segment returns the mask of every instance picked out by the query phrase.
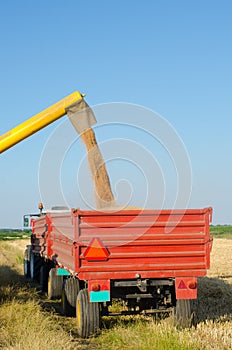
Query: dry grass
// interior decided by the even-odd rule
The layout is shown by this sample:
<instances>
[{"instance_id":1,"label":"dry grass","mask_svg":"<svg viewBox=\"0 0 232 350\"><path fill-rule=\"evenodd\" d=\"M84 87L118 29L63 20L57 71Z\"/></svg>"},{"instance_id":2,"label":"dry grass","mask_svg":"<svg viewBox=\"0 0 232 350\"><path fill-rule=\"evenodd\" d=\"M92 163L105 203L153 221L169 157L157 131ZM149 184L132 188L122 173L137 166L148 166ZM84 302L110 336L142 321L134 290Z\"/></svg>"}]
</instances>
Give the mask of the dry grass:
<instances>
[{"instance_id":1,"label":"dry grass","mask_svg":"<svg viewBox=\"0 0 232 350\"><path fill-rule=\"evenodd\" d=\"M120 349L124 350L128 349L141 350L155 349L162 350L170 349L175 350L199 350L199 342L187 331L179 331L172 326L170 319L156 323L148 317L135 316L137 317L127 316L118 321L110 330L103 330L98 340L99 348L103 350L109 349L114 350Z\"/></svg>"},{"instance_id":2,"label":"dry grass","mask_svg":"<svg viewBox=\"0 0 232 350\"><path fill-rule=\"evenodd\" d=\"M63 318L56 313L54 306L46 307L46 303L41 296L35 285L31 283L26 283L22 275L23 271L22 262L23 251L27 242L17 241L11 242L0 242L0 349L11 350L24 350L35 349L46 350L51 347L57 349L84 349L88 348L88 342L84 343L83 341L72 335L71 328L68 332Z\"/></svg>"},{"instance_id":3,"label":"dry grass","mask_svg":"<svg viewBox=\"0 0 232 350\"><path fill-rule=\"evenodd\" d=\"M71 339L59 323L55 321L55 316L46 314L42 310L39 304L32 300L26 301L25 303L21 303L17 300L13 300L9 303L5 303L0 310L0 318L1 328L0 343L2 348L9 349L47 349L51 347L58 349L74 349L74 344L70 341Z\"/></svg>"},{"instance_id":4,"label":"dry grass","mask_svg":"<svg viewBox=\"0 0 232 350\"><path fill-rule=\"evenodd\" d=\"M141 317L136 321L129 321L128 318L115 323L109 331L103 331L99 340L101 345L101 349L106 349L105 344L112 344L107 348L114 349L176 349L227 350L232 349L232 253L232 240L222 239L215 239L211 256L211 268L207 277L199 279L199 286L198 301L195 305L195 309L198 321L197 326L187 330L178 331L172 325L171 317L163 320L154 322L150 318L144 319L141 323Z\"/></svg>"},{"instance_id":5,"label":"dry grass","mask_svg":"<svg viewBox=\"0 0 232 350\"><path fill-rule=\"evenodd\" d=\"M232 349L232 256L232 240L220 239L215 238L211 258L211 268L207 277L200 279L198 304L195 306L199 324L189 330L178 330L173 327L171 317L161 320L154 321L151 317L131 316L116 318L105 318L102 332L96 337L85 342L77 337L75 319L62 317L57 314L58 302L50 302L38 293L35 285L26 285L22 275L22 268L21 264L23 241L0 243L0 276L1 280L0 293L0 349L46 349L51 346L57 349L125 349L144 350L153 349L164 350L168 349L177 350L189 350L204 349L227 350Z\"/></svg>"}]
</instances>

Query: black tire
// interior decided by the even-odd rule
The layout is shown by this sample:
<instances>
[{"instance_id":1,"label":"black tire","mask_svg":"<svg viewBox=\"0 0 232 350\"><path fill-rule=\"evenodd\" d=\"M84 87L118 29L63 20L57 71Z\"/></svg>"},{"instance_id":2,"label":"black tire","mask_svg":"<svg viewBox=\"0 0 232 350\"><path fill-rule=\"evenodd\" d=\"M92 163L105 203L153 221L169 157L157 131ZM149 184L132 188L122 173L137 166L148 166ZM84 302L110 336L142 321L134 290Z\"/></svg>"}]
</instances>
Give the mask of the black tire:
<instances>
[{"instance_id":1,"label":"black tire","mask_svg":"<svg viewBox=\"0 0 232 350\"><path fill-rule=\"evenodd\" d=\"M75 313L76 309L71 306L67 299L67 297L65 291L65 286L63 286L61 298L61 309L62 315L69 317L71 317L75 316Z\"/></svg>"},{"instance_id":2,"label":"black tire","mask_svg":"<svg viewBox=\"0 0 232 350\"><path fill-rule=\"evenodd\" d=\"M76 308L77 326L79 335L83 338L87 338L92 335L96 334L100 327L100 317L99 304L97 303L92 303L88 302L88 289L84 289L79 292L77 297Z\"/></svg>"},{"instance_id":3,"label":"black tire","mask_svg":"<svg viewBox=\"0 0 232 350\"><path fill-rule=\"evenodd\" d=\"M180 300L176 300L176 305L174 309L174 324L179 328L190 328L193 324L194 316L192 311L191 300L189 299L178 299Z\"/></svg>"},{"instance_id":4,"label":"black tire","mask_svg":"<svg viewBox=\"0 0 232 350\"><path fill-rule=\"evenodd\" d=\"M48 288L48 282L49 268L47 264L45 264L41 266L40 271L40 285L41 289L43 292L47 292Z\"/></svg>"},{"instance_id":5,"label":"black tire","mask_svg":"<svg viewBox=\"0 0 232 350\"><path fill-rule=\"evenodd\" d=\"M60 299L62 294L62 288L63 280L63 276L57 276L57 270L56 268L52 268L49 272L48 279L48 298L52 300L53 299Z\"/></svg>"},{"instance_id":6,"label":"black tire","mask_svg":"<svg viewBox=\"0 0 232 350\"><path fill-rule=\"evenodd\" d=\"M35 281L40 282L40 269L42 265L42 258L40 256L33 253L31 249L30 252L30 277L32 281Z\"/></svg>"},{"instance_id":7,"label":"black tire","mask_svg":"<svg viewBox=\"0 0 232 350\"><path fill-rule=\"evenodd\" d=\"M26 278L30 278L30 253L31 247L32 246L28 245L25 250L24 253L24 275Z\"/></svg>"},{"instance_id":8,"label":"black tire","mask_svg":"<svg viewBox=\"0 0 232 350\"><path fill-rule=\"evenodd\" d=\"M64 280L62 291L61 302L62 311L63 315L73 317L71 316L75 316L76 312L76 302L77 296L80 290L79 281L77 278L72 278L72 277Z\"/></svg>"}]
</instances>

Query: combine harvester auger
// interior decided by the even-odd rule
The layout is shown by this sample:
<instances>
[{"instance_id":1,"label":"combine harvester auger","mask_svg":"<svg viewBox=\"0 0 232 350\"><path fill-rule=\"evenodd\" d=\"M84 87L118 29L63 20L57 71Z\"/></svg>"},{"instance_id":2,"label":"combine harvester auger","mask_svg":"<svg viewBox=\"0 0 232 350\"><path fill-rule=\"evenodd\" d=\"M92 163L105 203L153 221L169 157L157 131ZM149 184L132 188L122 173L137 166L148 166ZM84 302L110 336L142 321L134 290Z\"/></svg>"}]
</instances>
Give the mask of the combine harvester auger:
<instances>
[{"instance_id":1,"label":"combine harvester auger","mask_svg":"<svg viewBox=\"0 0 232 350\"><path fill-rule=\"evenodd\" d=\"M62 117L67 113L65 109L74 104L78 104L78 101L83 101L83 96L79 92L75 92L61 100L39 113L17 126L12 129L1 136L0 137L0 154L26 138L42 129L48 125Z\"/></svg>"},{"instance_id":2,"label":"combine harvester auger","mask_svg":"<svg viewBox=\"0 0 232 350\"><path fill-rule=\"evenodd\" d=\"M96 207L99 209L105 207L112 207L114 204L114 198L111 190L110 183L106 168L93 131L92 127L96 122L93 112L84 99L84 95L76 91L39 113L7 132L0 137L0 153L4 152L18 143L52 123L67 114L71 123L80 135L85 144L88 153L89 165L94 184L95 189Z\"/></svg>"}]
</instances>

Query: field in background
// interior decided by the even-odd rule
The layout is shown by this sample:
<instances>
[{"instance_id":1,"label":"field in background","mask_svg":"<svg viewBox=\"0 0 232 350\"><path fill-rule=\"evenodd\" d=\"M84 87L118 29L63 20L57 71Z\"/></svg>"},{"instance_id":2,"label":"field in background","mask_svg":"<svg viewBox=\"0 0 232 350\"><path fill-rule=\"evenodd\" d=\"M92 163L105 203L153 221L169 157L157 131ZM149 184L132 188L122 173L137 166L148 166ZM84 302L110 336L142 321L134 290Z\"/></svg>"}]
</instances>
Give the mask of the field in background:
<instances>
[{"instance_id":1,"label":"field in background","mask_svg":"<svg viewBox=\"0 0 232 350\"><path fill-rule=\"evenodd\" d=\"M29 230L11 229L0 229L0 240L7 240L24 239L29 238L31 234L31 231Z\"/></svg>"},{"instance_id":2,"label":"field in background","mask_svg":"<svg viewBox=\"0 0 232 350\"><path fill-rule=\"evenodd\" d=\"M171 316L161 320L143 316L131 316L103 318L103 329L99 335L86 341L79 338L76 331L76 323L75 318L64 318L59 313L59 301L48 301L45 295L40 293L38 285L25 281L22 275L23 250L28 241L23 239L12 241L0 241L0 348L12 350L38 348L42 350L52 347L59 349L107 349L162 350L170 349L175 350L193 350L206 349L225 350L232 349L232 240L223 238L215 238L211 256L211 268L206 277L199 280L199 295L198 302L195 306L198 322L197 326L188 330L178 330L173 327ZM231 228L227 231L228 226L217 226L217 231L213 233L214 237L219 234L218 228L222 234L232 238Z\"/></svg>"},{"instance_id":3,"label":"field in background","mask_svg":"<svg viewBox=\"0 0 232 350\"><path fill-rule=\"evenodd\" d=\"M22 239L29 238L31 234L30 230L10 229L0 229L0 240L7 240ZM216 238L223 238L232 239L232 226L228 225L217 225L215 226L211 226L210 229L211 235Z\"/></svg>"},{"instance_id":4,"label":"field in background","mask_svg":"<svg viewBox=\"0 0 232 350\"><path fill-rule=\"evenodd\" d=\"M216 238L223 238L232 239L232 226L228 225L218 225L216 226L211 226L210 231L212 236Z\"/></svg>"}]
</instances>

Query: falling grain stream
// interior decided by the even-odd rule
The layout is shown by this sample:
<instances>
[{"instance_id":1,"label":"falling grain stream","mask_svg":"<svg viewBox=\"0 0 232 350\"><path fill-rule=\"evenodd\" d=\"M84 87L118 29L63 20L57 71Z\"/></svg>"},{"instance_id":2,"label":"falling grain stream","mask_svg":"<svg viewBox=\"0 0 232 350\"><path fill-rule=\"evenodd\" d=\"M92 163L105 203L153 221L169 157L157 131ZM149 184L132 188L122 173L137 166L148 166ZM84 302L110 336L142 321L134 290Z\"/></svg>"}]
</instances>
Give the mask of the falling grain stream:
<instances>
[{"instance_id":1,"label":"falling grain stream","mask_svg":"<svg viewBox=\"0 0 232 350\"><path fill-rule=\"evenodd\" d=\"M97 143L96 139L95 134L92 127L81 134L81 138L85 144L88 154L88 158L89 166L94 183L96 208L101 209L108 207L113 207L115 203L114 197L111 189L109 177L106 168L104 161Z\"/></svg>"}]
</instances>

